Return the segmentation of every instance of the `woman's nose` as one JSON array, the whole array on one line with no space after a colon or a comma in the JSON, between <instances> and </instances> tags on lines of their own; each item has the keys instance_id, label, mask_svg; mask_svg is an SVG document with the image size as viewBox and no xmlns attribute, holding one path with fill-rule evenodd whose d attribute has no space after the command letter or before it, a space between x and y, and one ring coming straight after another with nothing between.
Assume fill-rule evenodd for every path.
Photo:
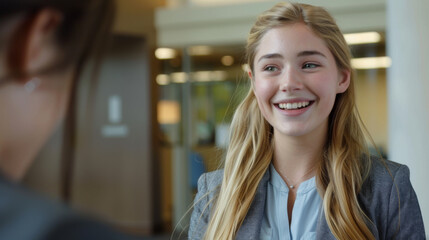
<instances>
[{"instance_id":1,"label":"woman's nose","mask_svg":"<svg viewBox=\"0 0 429 240\"><path fill-rule=\"evenodd\" d=\"M292 67L286 67L282 75L280 77L280 90L286 92L294 91L302 89L303 85L299 75Z\"/></svg>"}]
</instances>

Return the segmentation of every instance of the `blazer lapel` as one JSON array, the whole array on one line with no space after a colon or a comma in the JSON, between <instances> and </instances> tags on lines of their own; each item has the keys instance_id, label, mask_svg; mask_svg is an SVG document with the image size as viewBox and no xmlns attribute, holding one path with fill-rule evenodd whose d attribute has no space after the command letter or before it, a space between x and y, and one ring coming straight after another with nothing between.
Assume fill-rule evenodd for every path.
<instances>
[{"instance_id":1,"label":"blazer lapel","mask_svg":"<svg viewBox=\"0 0 429 240\"><path fill-rule=\"evenodd\" d=\"M316 233L317 231L316 239L319 240L336 240L336 239L332 233L326 221L325 214L323 210L323 208L321 208L319 213L319 217L317 225L317 228ZM372 233L373 233L376 239L379 239L379 235L378 231L376 227L373 223L367 221L367 225Z\"/></svg>"},{"instance_id":2,"label":"blazer lapel","mask_svg":"<svg viewBox=\"0 0 429 240\"><path fill-rule=\"evenodd\" d=\"M267 188L267 184L270 177L270 172L271 171L267 170L260 182L256 191L255 197L245 218L239 230L236 235L236 239L241 240L241 239L246 240L253 240L259 239L260 231L265 209L265 205Z\"/></svg>"},{"instance_id":3,"label":"blazer lapel","mask_svg":"<svg viewBox=\"0 0 429 240\"><path fill-rule=\"evenodd\" d=\"M328 225L326 221L325 216L323 209L324 208L320 208L318 220L317 224L316 237L317 240L336 240L336 239L333 234L332 234Z\"/></svg>"}]
</instances>

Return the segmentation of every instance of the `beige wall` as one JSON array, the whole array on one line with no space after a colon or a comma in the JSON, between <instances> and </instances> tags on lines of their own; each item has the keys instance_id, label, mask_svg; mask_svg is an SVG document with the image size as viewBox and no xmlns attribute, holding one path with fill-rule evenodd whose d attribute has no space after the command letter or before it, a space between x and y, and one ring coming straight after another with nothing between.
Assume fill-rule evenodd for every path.
<instances>
[{"instance_id":1,"label":"beige wall","mask_svg":"<svg viewBox=\"0 0 429 240\"><path fill-rule=\"evenodd\" d=\"M358 71L356 81L356 97L358 109L364 123L369 131L377 146L382 148L386 152L388 145L387 140L388 138L387 133L388 129L387 108L386 76L384 69L380 70L370 70Z\"/></svg>"},{"instance_id":2,"label":"beige wall","mask_svg":"<svg viewBox=\"0 0 429 240\"><path fill-rule=\"evenodd\" d=\"M154 23L154 9L158 7L166 6L166 1L164 0L116 0L117 6L116 20L114 26L114 32L120 34L133 35L140 36L144 36L149 46L155 46L155 42L156 38Z\"/></svg>"},{"instance_id":3,"label":"beige wall","mask_svg":"<svg viewBox=\"0 0 429 240\"><path fill-rule=\"evenodd\" d=\"M152 149L151 138L151 102L150 77L148 57L149 52L142 38L118 36L114 40L112 49L108 53L101 69L99 84L95 96L90 96L95 103L93 107L87 104L86 99L82 99L80 106L80 113L84 114L89 108L92 119L80 118L75 171L72 193L72 204L77 207L96 214L117 224L146 230L150 229L153 223L153 201L154 193ZM108 98L114 95L120 97L122 102L121 121L114 123L109 120ZM103 127L124 127L128 129L128 133L121 136L107 136L102 133Z\"/></svg>"}]
</instances>

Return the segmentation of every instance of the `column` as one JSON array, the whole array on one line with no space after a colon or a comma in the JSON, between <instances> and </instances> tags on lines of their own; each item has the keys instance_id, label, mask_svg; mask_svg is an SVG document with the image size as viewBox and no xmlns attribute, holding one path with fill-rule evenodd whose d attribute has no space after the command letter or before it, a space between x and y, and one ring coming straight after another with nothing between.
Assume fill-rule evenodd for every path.
<instances>
[{"instance_id":1,"label":"column","mask_svg":"<svg viewBox=\"0 0 429 240\"><path fill-rule=\"evenodd\" d=\"M427 11L429 7L429 0L414 0L410 1L396 0L387 0L387 46L388 54L392 59L392 65L388 72L388 79L387 84L388 88L389 132L389 159L408 165L411 172L411 181L417 193L425 224L426 234L428 234L429 226L429 192L428 186L429 178L429 84L429 26L429 15Z\"/></svg>"}]
</instances>

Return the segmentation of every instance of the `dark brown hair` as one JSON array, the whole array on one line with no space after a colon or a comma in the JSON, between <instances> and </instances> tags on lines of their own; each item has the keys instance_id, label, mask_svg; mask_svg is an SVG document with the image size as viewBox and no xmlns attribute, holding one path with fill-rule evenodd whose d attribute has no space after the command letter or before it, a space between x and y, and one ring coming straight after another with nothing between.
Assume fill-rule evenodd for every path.
<instances>
[{"instance_id":1,"label":"dark brown hair","mask_svg":"<svg viewBox=\"0 0 429 240\"><path fill-rule=\"evenodd\" d=\"M40 69L41 72L56 70L71 64L76 66L77 75L79 75L81 66L85 63L89 56L99 53L104 41L109 33L114 13L114 5L112 0L11 0L2 0L0 4L0 23L17 14L25 14L27 19L31 20L31 17L41 9L48 8L54 9L62 13L62 21L56 33L56 43L62 51L61 57L56 62L54 66L49 66L45 69ZM20 75L29 73L23 73L15 61L7 61L13 63L8 66L10 71L14 74ZM12 58L12 54L8 54L8 58Z\"/></svg>"}]
</instances>

